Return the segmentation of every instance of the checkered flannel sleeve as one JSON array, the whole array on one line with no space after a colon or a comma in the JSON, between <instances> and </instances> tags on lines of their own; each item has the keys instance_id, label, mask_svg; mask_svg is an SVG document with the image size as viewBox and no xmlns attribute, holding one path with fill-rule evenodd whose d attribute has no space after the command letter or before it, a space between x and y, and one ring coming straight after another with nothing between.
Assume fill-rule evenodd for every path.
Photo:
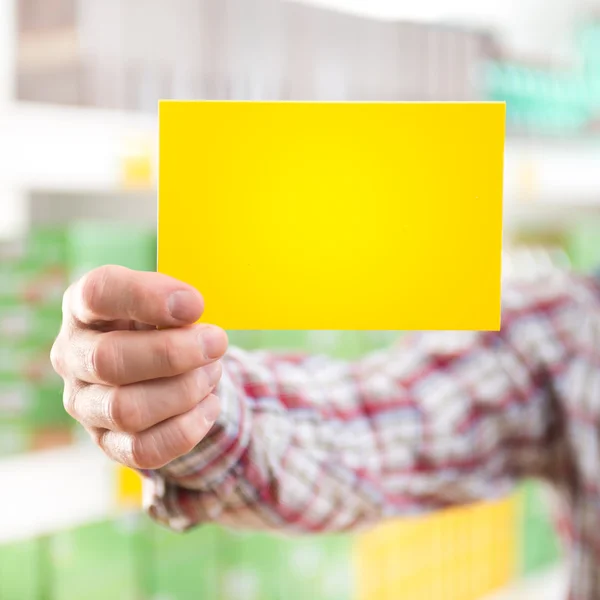
<instances>
[{"instance_id":1,"label":"checkered flannel sleeve","mask_svg":"<svg viewBox=\"0 0 600 600\"><path fill-rule=\"evenodd\" d=\"M223 403L223 414L208 437L190 453L149 476L147 507L154 518L180 531L208 520L235 527L306 533L353 530L393 516L421 513L503 495L522 477L538 476L552 483L569 509L564 518L571 536L573 567L572 600L600 599L600 577L596 574L600 549L600 472L598 427L600 419L600 289L594 280L558 273L526 284L504 285L502 332L430 332L403 339L395 346L350 363L319 356L288 356L231 349L224 361L224 375L218 392Z\"/></svg>"}]
</instances>

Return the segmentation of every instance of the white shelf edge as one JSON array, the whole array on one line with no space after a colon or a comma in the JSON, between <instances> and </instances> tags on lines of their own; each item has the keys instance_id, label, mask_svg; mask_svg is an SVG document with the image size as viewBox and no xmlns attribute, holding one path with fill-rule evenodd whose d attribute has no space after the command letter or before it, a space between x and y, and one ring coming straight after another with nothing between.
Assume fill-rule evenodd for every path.
<instances>
[{"instance_id":1,"label":"white shelf edge","mask_svg":"<svg viewBox=\"0 0 600 600\"><path fill-rule=\"evenodd\" d=\"M566 565L563 564L547 569L537 574L528 577L500 591L485 598L484 600L563 600L566 596L568 580L568 571Z\"/></svg>"},{"instance_id":2,"label":"white shelf edge","mask_svg":"<svg viewBox=\"0 0 600 600\"><path fill-rule=\"evenodd\" d=\"M157 116L121 111L53 106L25 103L17 103L0 115L0 164L9 165L2 174L1 184L4 189L12 186L22 194L30 191L99 193L106 192L129 193L123 186L121 169L123 156L132 140L144 140L153 146L153 161L157 161ZM530 141L508 137L506 142L504 192L507 215L525 205L529 209L571 206L600 207L600 139ZM155 170L153 185L143 193L153 193L157 178Z\"/></svg>"},{"instance_id":3,"label":"white shelf edge","mask_svg":"<svg viewBox=\"0 0 600 600\"><path fill-rule=\"evenodd\" d=\"M150 115L109 110L47 106L25 103L16 103L0 115L0 161L8 167L4 176L9 178L11 184L22 190L40 189L45 191L100 190L122 191L122 161L129 145L138 141L144 141L152 146L152 159L156 161L157 117Z\"/></svg>"},{"instance_id":4,"label":"white shelf edge","mask_svg":"<svg viewBox=\"0 0 600 600\"><path fill-rule=\"evenodd\" d=\"M2 492L0 502L0 544L33 538L109 517L116 511L115 466L97 448L84 444L15 456L0 460L0 488Z\"/></svg>"}]
</instances>

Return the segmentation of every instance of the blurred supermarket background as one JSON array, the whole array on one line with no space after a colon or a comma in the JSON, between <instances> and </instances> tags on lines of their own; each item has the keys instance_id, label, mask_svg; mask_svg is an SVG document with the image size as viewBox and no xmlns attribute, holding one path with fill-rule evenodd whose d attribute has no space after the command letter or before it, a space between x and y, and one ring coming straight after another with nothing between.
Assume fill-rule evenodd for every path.
<instances>
[{"instance_id":1,"label":"blurred supermarket background","mask_svg":"<svg viewBox=\"0 0 600 600\"><path fill-rule=\"evenodd\" d=\"M558 266L590 271L600 265L600 1L564 0L481 1L477 0L420 0L414 3L378 0L327 0L296 2L273 0L0 0L0 600L182 600L202 598L224 600L320 599L325 600L475 600L486 598L558 600L566 582L560 542L549 524L553 498L532 481L502 502L451 511L422 520L392 523L361 536L287 540L258 535L237 535L212 526L182 537L152 526L139 512L139 479L104 460L62 411L60 383L50 370L48 352L59 326L61 293L69 281L93 267L108 262L153 271L156 251L156 113L157 99L438 100L506 100L507 132L505 164L505 273L521 277ZM390 342L395 333L284 332L276 334L231 332L232 342L247 347L304 348L350 357Z\"/></svg>"}]
</instances>

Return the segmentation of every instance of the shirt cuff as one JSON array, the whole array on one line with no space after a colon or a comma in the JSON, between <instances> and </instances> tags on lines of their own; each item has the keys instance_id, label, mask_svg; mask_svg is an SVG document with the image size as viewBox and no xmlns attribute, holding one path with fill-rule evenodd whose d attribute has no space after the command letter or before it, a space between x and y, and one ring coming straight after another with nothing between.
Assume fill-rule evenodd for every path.
<instances>
[{"instance_id":1,"label":"shirt cuff","mask_svg":"<svg viewBox=\"0 0 600 600\"><path fill-rule=\"evenodd\" d=\"M214 492L217 488L233 483L232 473L246 450L250 439L252 412L243 390L243 385L236 378L236 351L232 349L223 365L223 375L215 393L221 399L221 414L207 436L188 454L173 461L159 470L142 472L144 479L144 508L152 518L174 530L183 531L203 521L211 521L209 502L203 502L204 498L214 498Z\"/></svg>"}]
</instances>

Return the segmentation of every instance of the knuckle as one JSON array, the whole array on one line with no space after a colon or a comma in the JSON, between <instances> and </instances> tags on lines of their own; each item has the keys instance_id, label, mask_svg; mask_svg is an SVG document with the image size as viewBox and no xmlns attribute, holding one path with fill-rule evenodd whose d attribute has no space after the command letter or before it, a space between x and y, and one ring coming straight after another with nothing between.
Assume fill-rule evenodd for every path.
<instances>
[{"instance_id":1,"label":"knuckle","mask_svg":"<svg viewBox=\"0 0 600 600\"><path fill-rule=\"evenodd\" d=\"M77 419L76 405L77 395L76 391L73 389L69 389L68 390L66 386L63 392L63 406L66 412L73 418Z\"/></svg>"},{"instance_id":2,"label":"knuckle","mask_svg":"<svg viewBox=\"0 0 600 600\"><path fill-rule=\"evenodd\" d=\"M113 387L109 394L107 404L107 417L114 430L130 433L135 433L141 428L142 414L138 404L125 388L121 387Z\"/></svg>"},{"instance_id":3,"label":"knuckle","mask_svg":"<svg viewBox=\"0 0 600 600\"><path fill-rule=\"evenodd\" d=\"M96 314L102 311L103 301L103 297L108 287L108 283L115 267L107 265L95 269L89 272L81 278L78 284L79 288L79 296L82 304L86 312Z\"/></svg>"},{"instance_id":4,"label":"knuckle","mask_svg":"<svg viewBox=\"0 0 600 600\"><path fill-rule=\"evenodd\" d=\"M132 463L137 468L144 470L154 470L162 467L169 461L164 459L158 439L155 435L150 434L146 436L133 436L131 446L131 457Z\"/></svg>"},{"instance_id":5,"label":"knuckle","mask_svg":"<svg viewBox=\"0 0 600 600\"><path fill-rule=\"evenodd\" d=\"M119 363L118 346L114 344L110 334L106 334L99 337L93 342L88 344L84 359L84 369L88 372L94 375L99 379L106 382L110 382L115 375Z\"/></svg>"},{"instance_id":6,"label":"knuckle","mask_svg":"<svg viewBox=\"0 0 600 600\"><path fill-rule=\"evenodd\" d=\"M65 371L65 362L62 345L58 337L57 339L53 344L50 353L50 358L51 364L53 368L56 373L62 376Z\"/></svg>"},{"instance_id":7,"label":"knuckle","mask_svg":"<svg viewBox=\"0 0 600 600\"><path fill-rule=\"evenodd\" d=\"M203 432L199 431L196 419L186 419L181 421L176 433L179 442L175 442L180 450L177 454L181 455L186 454L189 452L198 444L202 437Z\"/></svg>"},{"instance_id":8,"label":"knuckle","mask_svg":"<svg viewBox=\"0 0 600 600\"><path fill-rule=\"evenodd\" d=\"M105 429L106 430L98 430L91 435L95 438L96 443L100 448L110 459L127 466L136 467L132 462L132 449L134 441L130 435Z\"/></svg>"},{"instance_id":9,"label":"knuckle","mask_svg":"<svg viewBox=\"0 0 600 600\"><path fill-rule=\"evenodd\" d=\"M109 455L108 448L107 440L107 436L108 430L102 430L92 429L89 433L92 438L97 445L105 454Z\"/></svg>"},{"instance_id":10,"label":"knuckle","mask_svg":"<svg viewBox=\"0 0 600 600\"><path fill-rule=\"evenodd\" d=\"M94 312L99 303L99 300L106 277L106 271L104 267L102 267L89 272L83 276L79 283L79 292L82 304L88 310Z\"/></svg>"},{"instance_id":11,"label":"knuckle","mask_svg":"<svg viewBox=\"0 0 600 600\"><path fill-rule=\"evenodd\" d=\"M197 372L197 371L184 375L181 385L181 395L185 402L185 406L191 408L197 405L200 400L209 393L209 385L207 380L204 376L200 377Z\"/></svg>"},{"instance_id":12,"label":"knuckle","mask_svg":"<svg viewBox=\"0 0 600 600\"><path fill-rule=\"evenodd\" d=\"M182 367L182 358L180 348L171 335L165 335L163 343L162 351L160 354L163 364L162 366L166 372L173 373L177 373L181 371Z\"/></svg>"},{"instance_id":13,"label":"knuckle","mask_svg":"<svg viewBox=\"0 0 600 600\"><path fill-rule=\"evenodd\" d=\"M64 293L62 299L62 313L65 318L70 316L71 312L71 305L72 299L74 294L75 284L70 284Z\"/></svg>"}]
</instances>

